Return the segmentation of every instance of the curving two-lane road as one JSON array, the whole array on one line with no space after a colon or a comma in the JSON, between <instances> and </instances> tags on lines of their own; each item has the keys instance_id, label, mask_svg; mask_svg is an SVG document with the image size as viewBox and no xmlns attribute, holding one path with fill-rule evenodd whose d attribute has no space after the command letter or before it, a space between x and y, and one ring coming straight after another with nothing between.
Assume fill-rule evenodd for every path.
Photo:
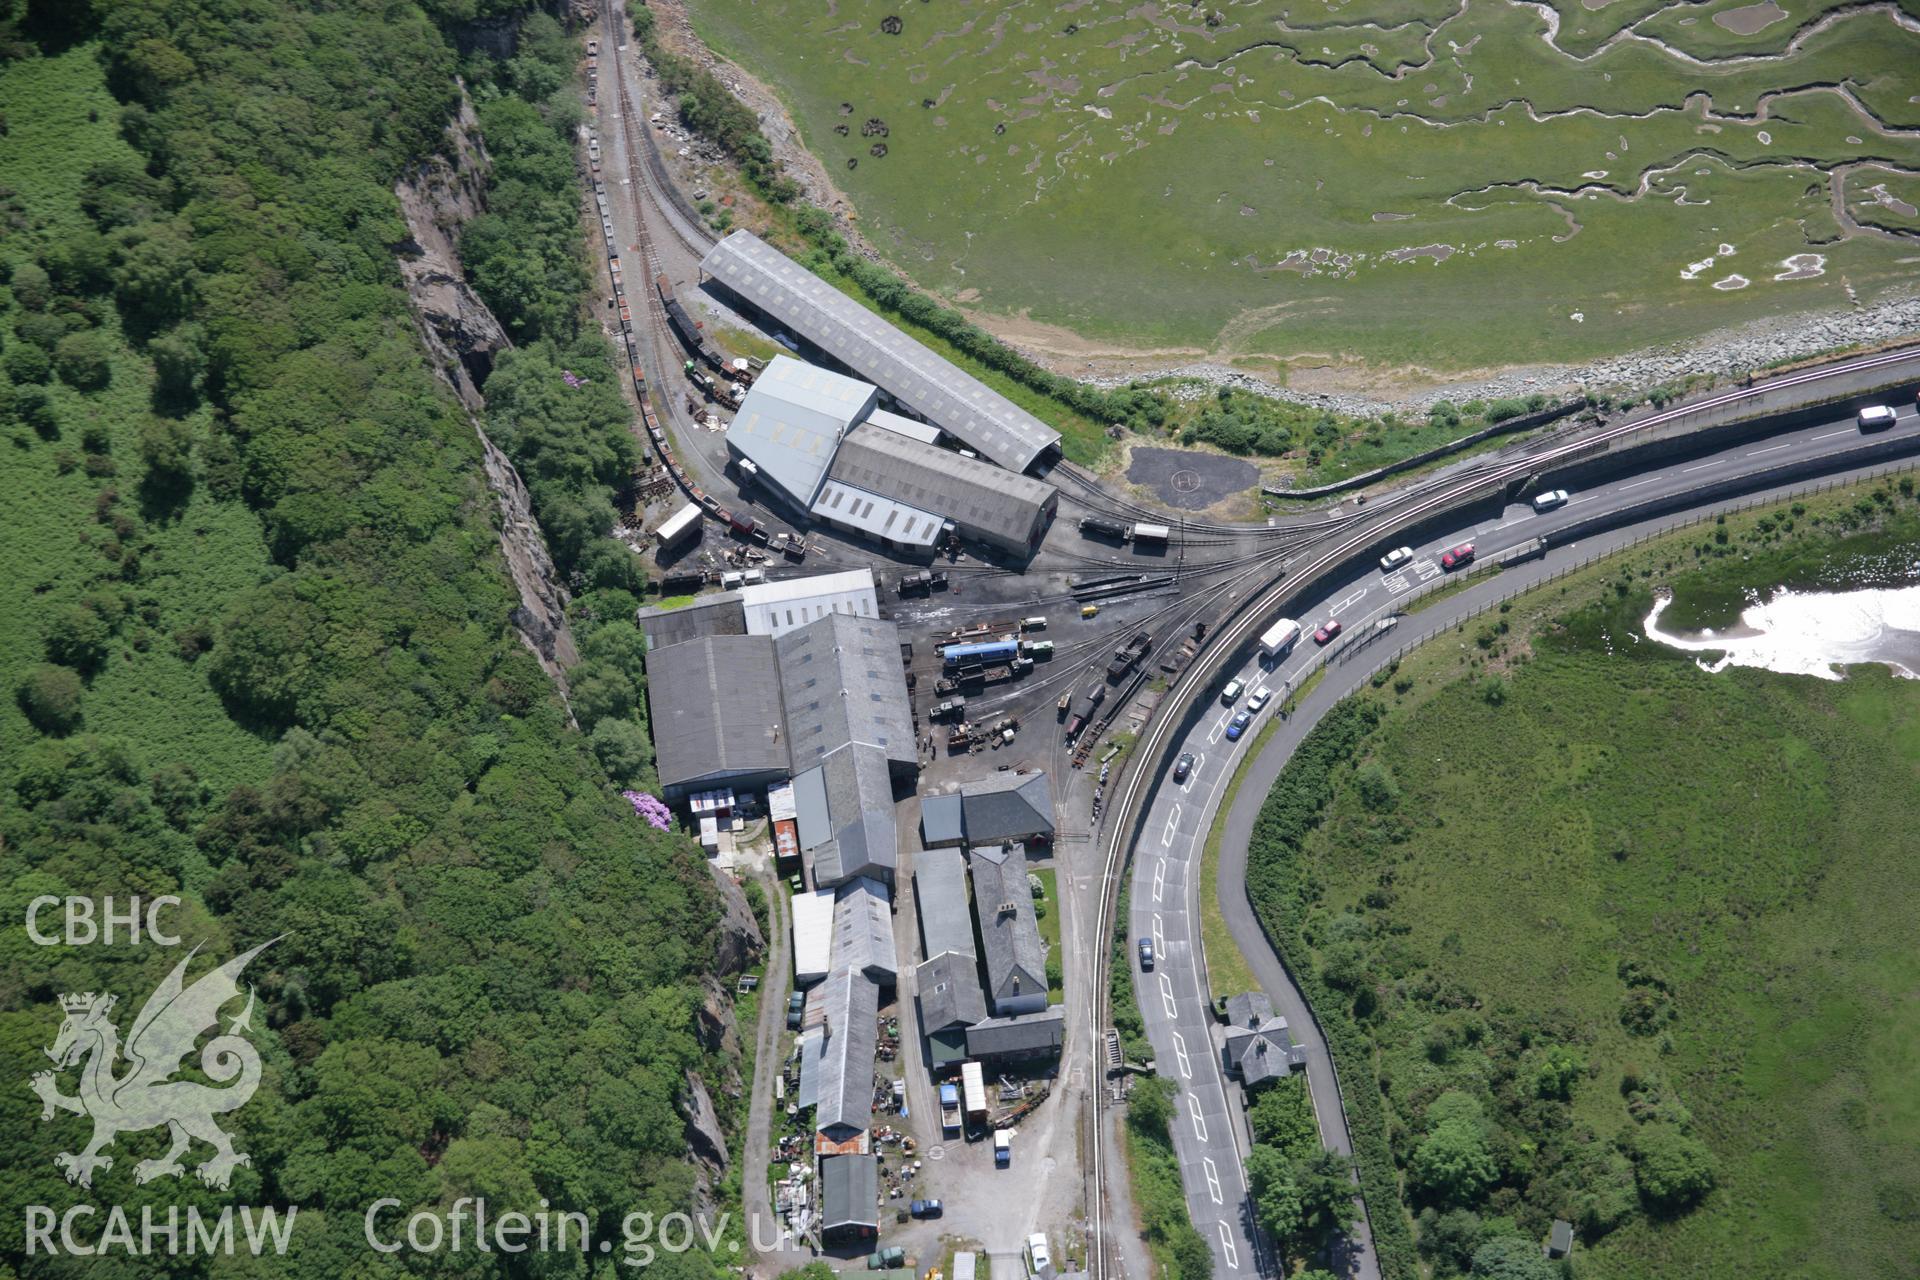
<instances>
[{"instance_id":1,"label":"curving two-lane road","mask_svg":"<svg viewBox=\"0 0 1920 1280\"><path fill-rule=\"evenodd\" d=\"M1168 756L1191 753L1196 760L1185 783L1159 782L1134 849L1130 902L1130 960L1158 1071L1178 1084L1173 1135L1193 1223L1214 1247L1217 1277L1272 1275L1278 1269L1253 1222L1245 1177L1240 1104L1226 1080L1214 1040L1197 900L1201 854L1229 779L1266 719L1329 653L1314 646L1312 630L1329 617L1339 617L1350 639L1394 614L1419 587L1441 575L1440 556L1449 547L1471 540L1483 562L1530 539L1580 527L1596 513L1629 509L1656 497L1681 497L1727 480L1753 479L1744 496L1700 507L1733 506L1767 490L1763 477L1786 463L1832 458L1836 475L1848 473L1843 455L1870 440L1903 439L1920 454L1920 424L1909 399L1892 431L1863 438L1849 416L1790 431L1749 438L1721 449L1619 476L1573 495L1567 505L1543 514L1519 504L1456 527L1415 546L1412 562L1390 574L1369 566L1336 576L1286 608L1307 631L1294 651L1269 670L1252 657L1220 670L1215 689L1237 676L1250 691L1264 683L1274 695L1237 744L1224 737L1235 708L1215 700ZM1333 1063L1302 995L1263 935L1246 898L1244 876L1251 828L1273 782L1304 736L1326 711L1366 680L1379 658L1364 656L1336 664L1251 762L1223 828L1218 885L1226 924L1260 983L1307 1053L1308 1080L1324 1143L1336 1151L1351 1151ZM1449 626L1517 589L1548 578L1575 562L1624 546L1647 529L1631 524L1552 549L1544 556L1487 576L1407 620L1382 644L1382 653L1405 642L1407 631ZM1336 1262L1346 1274L1371 1280L1379 1275L1363 1220ZM1138 973L1137 941L1152 937L1158 962L1153 973ZM1782 495L1826 480L1779 486Z\"/></svg>"}]
</instances>

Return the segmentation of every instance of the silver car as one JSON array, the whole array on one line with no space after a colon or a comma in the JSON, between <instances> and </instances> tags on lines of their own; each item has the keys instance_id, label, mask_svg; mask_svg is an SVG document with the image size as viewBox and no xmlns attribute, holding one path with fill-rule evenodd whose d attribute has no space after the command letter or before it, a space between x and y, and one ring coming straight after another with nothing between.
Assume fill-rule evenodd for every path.
<instances>
[{"instance_id":1,"label":"silver car","mask_svg":"<svg viewBox=\"0 0 1920 1280\"><path fill-rule=\"evenodd\" d=\"M1563 489L1557 489L1538 494L1532 501L1533 509L1537 512L1545 512L1566 504L1569 500L1569 493Z\"/></svg>"},{"instance_id":2,"label":"silver car","mask_svg":"<svg viewBox=\"0 0 1920 1280\"><path fill-rule=\"evenodd\" d=\"M1410 547L1403 546L1391 551L1381 558L1380 565L1382 572L1390 573L1412 561L1414 554Z\"/></svg>"}]
</instances>

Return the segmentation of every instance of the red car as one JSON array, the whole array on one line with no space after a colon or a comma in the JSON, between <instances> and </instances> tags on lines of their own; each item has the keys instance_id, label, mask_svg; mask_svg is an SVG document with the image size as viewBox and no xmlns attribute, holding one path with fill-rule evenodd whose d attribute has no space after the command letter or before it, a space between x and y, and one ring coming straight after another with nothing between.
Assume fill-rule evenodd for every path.
<instances>
[{"instance_id":1,"label":"red car","mask_svg":"<svg viewBox=\"0 0 1920 1280\"><path fill-rule=\"evenodd\" d=\"M1440 560L1441 568L1446 572L1468 565L1476 557L1474 544L1466 543L1453 548L1444 553Z\"/></svg>"},{"instance_id":2,"label":"red car","mask_svg":"<svg viewBox=\"0 0 1920 1280\"><path fill-rule=\"evenodd\" d=\"M1316 643L1323 646L1339 635L1342 629L1342 623L1336 619L1330 619L1315 631L1314 638Z\"/></svg>"}]
</instances>

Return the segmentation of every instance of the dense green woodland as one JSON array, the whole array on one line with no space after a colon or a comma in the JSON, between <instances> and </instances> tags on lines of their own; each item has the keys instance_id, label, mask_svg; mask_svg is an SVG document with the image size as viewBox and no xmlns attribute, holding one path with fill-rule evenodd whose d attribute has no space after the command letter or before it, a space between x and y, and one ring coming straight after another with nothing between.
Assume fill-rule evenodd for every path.
<instances>
[{"instance_id":1,"label":"dense green woodland","mask_svg":"<svg viewBox=\"0 0 1920 1280\"><path fill-rule=\"evenodd\" d=\"M569 150L576 43L541 15L506 62L455 53L453 25L522 9L490 0L117 0L95 4L14 2L0 7L0 489L8 529L0 549L0 837L4 842L0 1073L20 1104L0 1109L0 1276L617 1274L616 1262L565 1255L515 1267L470 1253L404 1263L367 1250L360 1215L377 1196L425 1207L476 1194L505 1209L581 1209L605 1232L627 1211L690 1209L696 1184L677 1103L690 1070L721 1095L733 1072L696 1034L718 901L691 846L636 819L615 788L649 778L632 592L644 585L631 556L604 535L632 448L608 350L584 320L577 177ZM51 1157L85 1144L83 1118L41 1122L24 1085L59 1026L61 992L116 992L121 1029L180 954L157 947L37 948L18 923L35 895L182 895L179 931L214 961L278 936L250 971L266 1078L253 1102L224 1120L251 1161L220 1194L189 1178L135 1186L133 1164L165 1147L160 1133L123 1134L90 1192L67 1185ZM393 255L407 235L392 188L409 164L437 150L466 83L493 156L489 208L461 243L476 284L517 341L491 378L487 427L523 470L561 568L574 577L583 664L571 681L580 728L507 622L513 605L471 422L431 368L400 289ZM263 1262L25 1259L23 1205L299 1204L291 1257ZM707 1275L705 1258L677 1258L652 1274Z\"/></svg>"}]
</instances>

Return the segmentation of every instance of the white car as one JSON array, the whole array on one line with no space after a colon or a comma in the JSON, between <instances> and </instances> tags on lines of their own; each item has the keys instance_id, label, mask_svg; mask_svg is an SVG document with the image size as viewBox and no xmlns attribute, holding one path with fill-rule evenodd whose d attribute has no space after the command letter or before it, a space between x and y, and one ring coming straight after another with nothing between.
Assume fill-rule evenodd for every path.
<instances>
[{"instance_id":1,"label":"white car","mask_svg":"<svg viewBox=\"0 0 1920 1280\"><path fill-rule=\"evenodd\" d=\"M1537 512L1545 512L1566 504L1569 500L1569 493L1563 489L1557 489L1538 494L1532 501L1533 509Z\"/></svg>"},{"instance_id":2,"label":"white car","mask_svg":"<svg viewBox=\"0 0 1920 1280\"><path fill-rule=\"evenodd\" d=\"M1884 405L1876 405L1861 409L1857 416L1857 427L1863 431L1877 430L1893 426L1897 420L1897 413L1892 407Z\"/></svg>"},{"instance_id":3,"label":"white car","mask_svg":"<svg viewBox=\"0 0 1920 1280\"><path fill-rule=\"evenodd\" d=\"M1380 559L1380 567L1383 572L1390 573L1410 562L1415 555L1410 547L1402 546L1390 552Z\"/></svg>"},{"instance_id":4,"label":"white car","mask_svg":"<svg viewBox=\"0 0 1920 1280\"><path fill-rule=\"evenodd\" d=\"M1050 1265L1050 1255L1046 1236L1042 1232L1030 1235L1028 1242L1028 1252L1032 1274L1036 1276L1042 1275Z\"/></svg>"},{"instance_id":5,"label":"white car","mask_svg":"<svg viewBox=\"0 0 1920 1280\"><path fill-rule=\"evenodd\" d=\"M1265 706L1272 696L1271 690L1265 686L1259 686L1248 699L1247 710L1257 713Z\"/></svg>"},{"instance_id":6,"label":"white car","mask_svg":"<svg viewBox=\"0 0 1920 1280\"><path fill-rule=\"evenodd\" d=\"M1222 689L1220 697L1223 704L1229 706L1233 705L1239 698L1244 690L1244 684L1242 680L1236 678L1229 681L1226 686Z\"/></svg>"}]
</instances>

